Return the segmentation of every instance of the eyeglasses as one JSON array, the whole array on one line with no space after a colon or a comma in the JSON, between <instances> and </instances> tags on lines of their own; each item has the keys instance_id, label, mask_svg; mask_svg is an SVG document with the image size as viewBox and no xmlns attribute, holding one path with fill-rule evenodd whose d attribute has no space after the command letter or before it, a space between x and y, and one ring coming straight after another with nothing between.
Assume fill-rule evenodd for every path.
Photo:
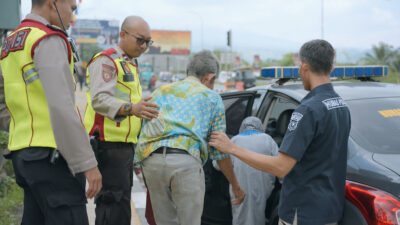
<instances>
[{"instance_id":1,"label":"eyeglasses","mask_svg":"<svg viewBox=\"0 0 400 225\"><path fill-rule=\"evenodd\" d=\"M146 46L150 46L152 45L154 41L152 40L147 40L135 35L130 33L125 30L123 30L125 33L135 38L138 45L140 46L144 44L145 42L146 44Z\"/></svg>"}]
</instances>

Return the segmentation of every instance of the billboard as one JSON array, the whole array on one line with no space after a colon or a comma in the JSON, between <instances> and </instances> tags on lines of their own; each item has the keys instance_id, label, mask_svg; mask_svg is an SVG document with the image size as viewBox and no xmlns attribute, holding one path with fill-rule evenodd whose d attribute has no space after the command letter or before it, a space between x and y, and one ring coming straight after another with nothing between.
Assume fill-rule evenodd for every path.
<instances>
[{"instance_id":1,"label":"billboard","mask_svg":"<svg viewBox=\"0 0 400 225\"><path fill-rule=\"evenodd\" d=\"M154 41L153 45L149 47L148 54L161 54L182 55L186 55L190 54L191 44L191 31L181 31L159 30L152 30L151 32L152 40Z\"/></svg>"},{"instance_id":2,"label":"billboard","mask_svg":"<svg viewBox=\"0 0 400 225\"><path fill-rule=\"evenodd\" d=\"M119 21L115 20L103 20L83 19L79 19L75 21L74 25L71 29L71 36L75 41L78 45L87 43L98 44L99 47L104 48L108 48L118 43L119 33Z\"/></svg>"}]
</instances>

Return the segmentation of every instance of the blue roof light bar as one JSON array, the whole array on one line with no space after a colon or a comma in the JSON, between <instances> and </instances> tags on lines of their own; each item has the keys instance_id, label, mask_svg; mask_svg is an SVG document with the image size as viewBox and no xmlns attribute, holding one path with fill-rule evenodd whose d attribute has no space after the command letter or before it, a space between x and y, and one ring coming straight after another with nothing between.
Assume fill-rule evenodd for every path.
<instances>
[{"instance_id":1,"label":"blue roof light bar","mask_svg":"<svg viewBox=\"0 0 400 225\"><path fill-rule=\"evenodd\" d=\"M374 77L381 77L388 76L388 70L389 72L388 66L375 65L373 66L339 66L334 68L330 75L331 77L346 78ZM299 73L299 67L266 67L261 69L261 76L267 78L273 78L277 79L284 78L300 78Z\"/></svg>"}]
</instances>

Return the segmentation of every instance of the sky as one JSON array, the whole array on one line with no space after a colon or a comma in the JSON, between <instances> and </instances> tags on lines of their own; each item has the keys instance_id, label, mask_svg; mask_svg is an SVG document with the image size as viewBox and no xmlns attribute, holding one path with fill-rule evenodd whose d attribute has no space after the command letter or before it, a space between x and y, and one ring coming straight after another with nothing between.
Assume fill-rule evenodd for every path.
<instances>
[{"instance_id":1,"label":"sky","mask_svg":"<svg viewBox=\"0 0 400 225\"><path fill-rule=\"evenodd\" d=\"M351 61L363 54L374 45L383 42L390 44L396 48L400 47L400 0L240 0L115 0L82 0L78 12L77 19L110 19L122 21L127 15L139 15L147 21L152 29L177 30L192 31L192 51L195 52L203 49L216 50L230 50L226 45L227 39L227 31L232 29L232 50L243 54L243 57L248 58L255 54L259 54L262 60L269 58L280 58L284 53L297 52L303 43L310 40L322 37L331 43L340 53L340 60L345 61ZM22 17L29 13L31 6L31 0L21 0ZM323 32L320 30L323 23ZM323 18L321 13L323 7Z\"/></svg>"}]
</instances>

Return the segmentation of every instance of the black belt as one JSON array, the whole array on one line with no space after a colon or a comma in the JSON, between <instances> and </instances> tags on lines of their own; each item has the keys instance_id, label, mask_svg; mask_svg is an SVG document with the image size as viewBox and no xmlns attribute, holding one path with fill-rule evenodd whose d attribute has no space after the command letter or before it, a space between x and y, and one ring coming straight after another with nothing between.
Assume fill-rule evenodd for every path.
<instances>
[{"instance_id":1,"label":"black belt","mask_svg":"<svg viewBox=\"0 0 400 225\"><path fill-rule=\"evenodd\" d=\"M175 148L165 147L161 147L159 148L152 152L152 153L163 154L164 150L164 148L166 148L165 153L168 154L187 154L189 153L185 150Z\"/></svg>"}]
</instances>

